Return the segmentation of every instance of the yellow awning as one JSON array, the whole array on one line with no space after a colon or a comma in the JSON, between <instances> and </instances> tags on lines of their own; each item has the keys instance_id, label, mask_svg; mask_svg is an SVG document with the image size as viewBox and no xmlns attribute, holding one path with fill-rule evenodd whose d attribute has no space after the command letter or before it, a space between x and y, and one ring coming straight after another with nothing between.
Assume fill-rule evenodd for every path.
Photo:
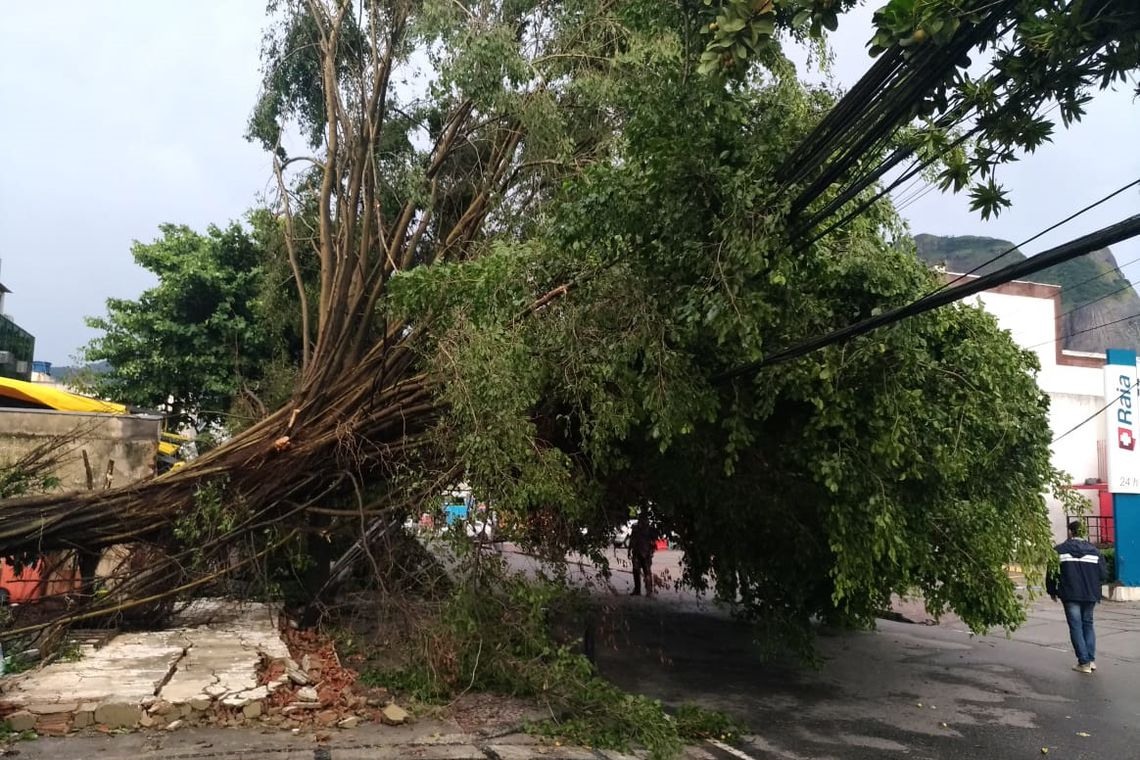
<instances>
[{"instance_id":1,"label":"yellow awning","mask_svg":"<svg viewBox=\"0 0 1140 760\"><path fill-rule=\"evenodd\" d=\"M130 410L124 405L95 399L45 385L0 377L0 396L14 399L42 407L61 411L105 413L110 414L128 414Z\"/></svg>"}]
</instances>

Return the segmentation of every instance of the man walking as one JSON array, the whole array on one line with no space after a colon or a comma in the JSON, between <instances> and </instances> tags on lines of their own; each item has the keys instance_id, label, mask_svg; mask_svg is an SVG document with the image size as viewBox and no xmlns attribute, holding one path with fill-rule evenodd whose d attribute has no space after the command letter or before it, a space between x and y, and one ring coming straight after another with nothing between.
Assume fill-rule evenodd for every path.
<instances>
[{"instance_id":1,"label":"man walking","mask_svg":"<svg viewBox=\"0 0 1140 760\"><path fill-rule=\"evenodd\" d=\"M1068 523L1068 539L1055 547L1060 559L1059 570L1056 574L1049 574L1046 585L1048 594L1055 601L1059 598L1063 605L1077 662L1074 670L1091 675L1096 669L1096 640L1094 628L1094 609L1101 596L1101 585L1107 580L1107 569L1104 559L1094 545L1080 537L1081 522L1076 520Z\"/></svg>"},{"instance_id":2,"label":"man walking","mask_svg":"<svg viewBox=\"0 0 1140 760\"><path fill-rule=\"evenodd\" d=\"M629 554L632 564L634 583L632 594L636 596L641 594L641 586L644 578L646 596L651 596L653 592L651 567L657 539L656 533L649 521L646 511L642 510L638 520L632 529L629 541Z\"/></svg>"}]
</instances>

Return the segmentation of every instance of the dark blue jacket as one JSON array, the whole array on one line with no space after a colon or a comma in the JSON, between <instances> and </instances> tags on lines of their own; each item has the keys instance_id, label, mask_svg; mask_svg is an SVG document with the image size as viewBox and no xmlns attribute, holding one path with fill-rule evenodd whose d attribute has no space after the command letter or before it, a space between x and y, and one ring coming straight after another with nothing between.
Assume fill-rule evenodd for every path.
<instances>
[{"instance_id":1,"label":"dark blue jacket","mask_svg":"<svg viewBox=\"0 0 1140 760\"><path fill-rule=\"evenodd\" d=\"M1105 561L1098 550L1090 542L1076 538L1071 538L1055 547L1060 557L1059 572L1047 577L1047 591L1050 596L1059 596L1062 601L1085 602L1098 602L1101 598L1101 585L1107 581L1107 569Z\"/></svg>"}]
</instances>

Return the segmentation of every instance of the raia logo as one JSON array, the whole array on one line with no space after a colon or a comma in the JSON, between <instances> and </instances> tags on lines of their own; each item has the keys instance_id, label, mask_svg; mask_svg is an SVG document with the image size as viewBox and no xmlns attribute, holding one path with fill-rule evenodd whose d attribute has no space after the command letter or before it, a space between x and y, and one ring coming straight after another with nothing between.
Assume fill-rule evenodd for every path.
<instances>
[{"instance_id":1,"label":"raia logo","mask_svg":"<svg viewBox=\"0 0 1140 760\"><path fill-rule=\"evenodd\" d=\"M1132 379L1126 375L1119 375L1117 389L1119 396L1120 403L1117 409L1118 434L1118 447L1130 451L1134 450L1136 441L1133 429L1132 388Z\"/></svg>"}]
</instances>

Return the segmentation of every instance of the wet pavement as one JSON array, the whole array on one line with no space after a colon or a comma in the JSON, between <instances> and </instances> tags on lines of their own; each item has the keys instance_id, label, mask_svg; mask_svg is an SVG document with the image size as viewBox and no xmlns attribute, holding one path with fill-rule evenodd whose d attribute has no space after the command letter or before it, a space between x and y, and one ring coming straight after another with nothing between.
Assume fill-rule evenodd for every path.
<instances>
[{"instance_id":1,"label":"wet pavement","mask_svg":"<svg viewBox=\"0 0 1140 760\"><path fill-rule=\"evenodd\" d=\"M1098 607L1098 672L1091 676L1076 673L1061 607L1046 600L1036 603L1029 623L1008 639L1002 632L976 638L956 622L935 626L882 621L875 632L842 632L819 639L822 667L813 670L787 661L763 663L747 629L713 608L696 609L666 597L662 602L634 598L619 603L598 658L603 673L625 688L658 698L671 705L692 702L732 714L751 729L740 749L752 757L794 760L850 760L902 758L1013 760L1034 757L1114 760L1140 757L1140 604L1105 603Z\"/></svg>"}]
</instances>

